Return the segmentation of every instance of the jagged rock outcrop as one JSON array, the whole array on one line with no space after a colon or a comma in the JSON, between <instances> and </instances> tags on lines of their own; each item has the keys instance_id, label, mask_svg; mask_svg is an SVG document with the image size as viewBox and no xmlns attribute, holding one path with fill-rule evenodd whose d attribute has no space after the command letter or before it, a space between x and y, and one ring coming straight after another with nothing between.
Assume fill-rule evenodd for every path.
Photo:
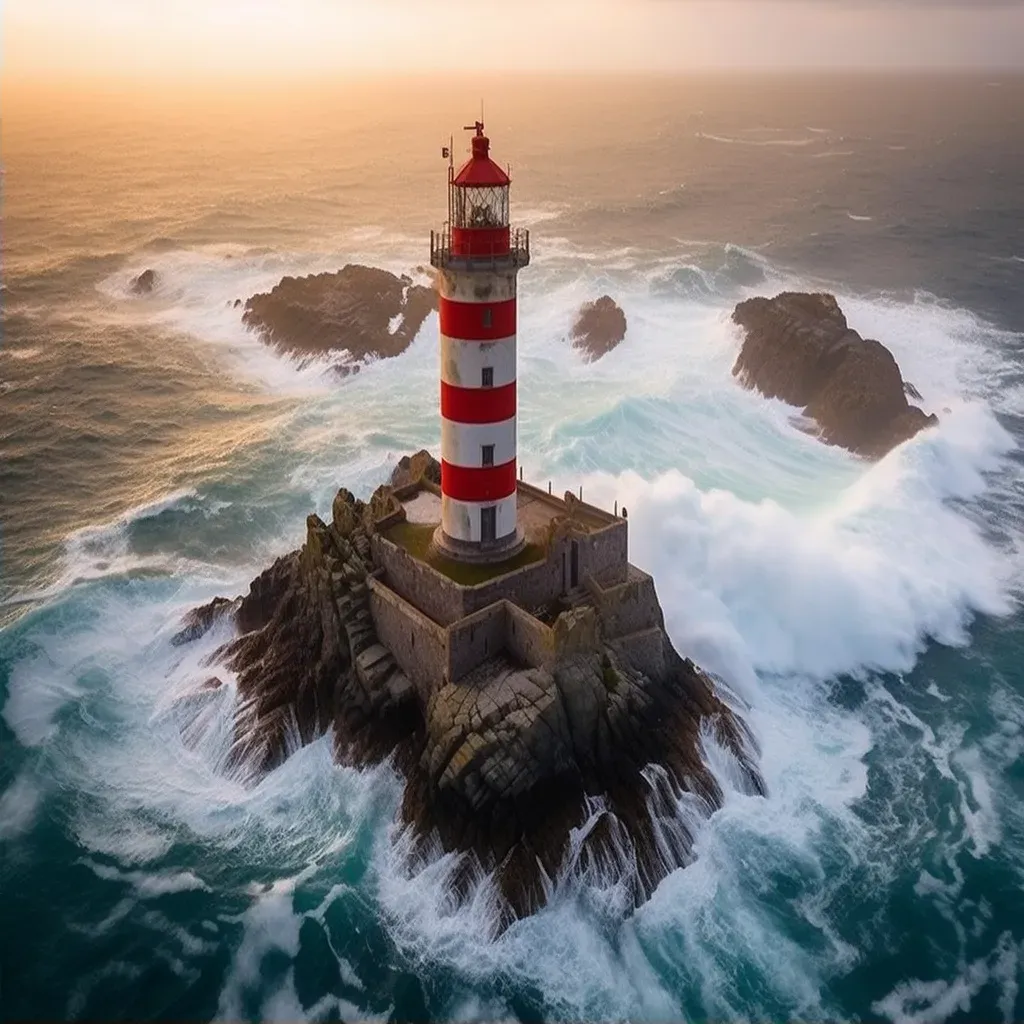
<instances>
[{"instance_id":1,"label":"jagged rock outcrop","mask_svg":"<svg viewBox=\"0 0 1024 1024\"><path fill-rule=\"evenodd\" d=\"M875 459L939 420L907 402L907 393L919 397L913 386L905 383L891 351L878 341L866 339L850 328L835 298L827 294L783 293L772 299L757 297L737 304L732 319L745 330L745 340L732 372L746 386L798 406L818 423L822 440Z\"/></svg>"},{"instance_id":2,"label":"jagged rock outcrop","mask_svg":"<svg viewBox=\"0 0 1024 1024\"><path fill-rule=\"evenodd\" d=\"M240 599L234 601L221 597L215 597L212 601L189 612L183 620L181 629L171 638L171 645L179 646L199 638L209 631L215 623L232 611L236 611L241 603Z\"/></svg>"},{"instance_id":3,"label":"jagged rock outcrop","mask_svg":"<svg viewBox=\"0 0 1024 1024\"><path fill-rule=\"evenodd\" d=\"M152 269L146 269L135 278L132 282L130 288L133 294L140 295L146 295L151 293L155 288L157 281L157 273Z\"/></svg>"},{"instance_id":4,"label":"jagged rock outcrop","mask_svg":"<svg viewBox=\"0 0 1024 1024\"><path fill-rule=\"evenodd\" d=\"M422 480L440 485L441 473L440 463L425 448L411 456L402 456L392 473L390 480L391 488L400 489Z\"/></svg>"},{"instance_id":5,"label":"jagged rock outcrop","mask_svg":"<svg viewBox=\"0 0 1024 1024\"><path fill-rule=\"evenodd\" d=\"M761 791L760 779L743 752L750 747L746 730L717 699L709 681L693 663L680 657L662 632L666 669L656 680L637 670L611 646L599 642L549 669L526 669L500 657L484 663L467 677L438 689L427 708L425 748L409 779L401 812L424 835L439 834L445 849L472 850L480 863L493 870L501 892L515 916L524 916L544 903L543 873L555 879L570 853L570 831L587 825L589 797L602 800L604 813L578 853L596 863L616 859L636 904L642 902L669 871L690 861L693 836L677 815L676 799L686 789L707 814L720 805L723 794L701 759L699 731L703 722L747 767L751 791ZM576 609L567 616L593 616L593 609Z\"/></svg>"},{"instance_id":6,"label":"jagged rock outcrop","mask_svg":"<svg viewBox=\"0 0 1024 1024\"><path fill-rule=\"evenodd\" d=\"M222 646L211 659L235 671L238 691L230 766L254 779L281 762L291 751L333 727L337 758L346 763L365 764L390 756L407 781L400 814L414 832L414 855L428 857L437 838L445 849L465 852L459 883L463 892L478 869L492 872L503 901L504 923L538 909L546 899L545 876L554 879L573 857L578 867L619 873L638 904L668 872L691 859L692 825L679 815L680 800L705 815L721 804L722 793L701 757L701 736L712 734L736 755L753 793L762 791L761 779L749 759L752 743L745 727L718 698L707 675L673 649L660 619L643 633L605 640L600 612L591 604L570 602L552 625L560 656L547 668L529 668L502 652L454 682L441 679L427 697L408 679L377 635L368 597L372 524L396 504L391 487L381 487L367 504L341 489L334 501L330 524L311 514L303 548L279 559L254 581L244 598L194 611L180 637L232 610L242 635ZM433 468L429 455L419 452L401 470Z\"/></svg>"},{"instance_id":7,"label":"jagged rock outcrop","mask_svg":"<svg viewBox=\"0 0 1024 1024\"><path fill-rule=\"evenodd\" d=\"M435 290L379 269L350 263L337 272L298 277L286 276L269 292L252 295L245 303L242 320L277 350L302 358L320 357L334 353L347 356L337 364L342 374L358 369L357 362L369 358L387 358L401 354L412 342L427 316L436 306Z\"/></svg>"},{"instance_id":8,"label":"jagged rock outcrop","mask_svg":"<svg viewBox=\"0 0 1024 1024\"><path fill-rule=\"evenodd\" d=\"M582 306L573 325L571 336L573 347L580 351L588 362L599 359L617 346L624 339L627 325L625 314L609 295L604 295L599 298Z\"/></svg>"}]
</instances>

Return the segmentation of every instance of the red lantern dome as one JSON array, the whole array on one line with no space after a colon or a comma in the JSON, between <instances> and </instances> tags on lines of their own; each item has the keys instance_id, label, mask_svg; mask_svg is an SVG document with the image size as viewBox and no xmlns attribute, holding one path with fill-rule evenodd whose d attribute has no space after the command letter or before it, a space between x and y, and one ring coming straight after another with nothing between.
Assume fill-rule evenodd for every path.
<instances>
[{"instance_id":1,"label":"red lantern dome","mask_svg":"<svg viewBox=\"0 0 1024 1024\"><path fill-rule=\"evenodd\" d=\"M509 174L489 157L489 142L481 120L466 128L476 132L472 140L472 155L453 176L450 183L451 255L467 257L506 257L509 253L510 232L509 227Z\"/></svg>"},{"instance_id":2,"label":"red lantern dome","mask_svg":"<svg viewBox=\"0 0 1024 1024\"><path fill-rule=\"evenodd\" d=\"M472 140L472 156L466 161L455 175L453 181L454 185L465 187L477 186L481 187L496 186L507 186L511 183L508 174L489 157L489 138L483 134L483 122L475 122L473 128L477 131Z\"/></svg>"}]
</instances>

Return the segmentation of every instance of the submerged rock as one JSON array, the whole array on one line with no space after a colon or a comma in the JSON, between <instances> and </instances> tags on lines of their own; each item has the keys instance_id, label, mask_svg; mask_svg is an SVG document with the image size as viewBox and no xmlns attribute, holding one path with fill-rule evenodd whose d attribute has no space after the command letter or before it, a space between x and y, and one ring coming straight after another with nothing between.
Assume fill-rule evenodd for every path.
<instances>
[{"instance_id":1,"label":"submerged rock","mask_svg":"<svg viewBox=\"0 0 1024 1024\"><path fill-rule=\"evenodd\" d=\"M347 364L370 358L387 358L401 354L412 342L427 316L437 306L434 289L412 283L409 277L398 277L382 269L350 264L336 272L298 277L285 276L270 292L253 295L245 303L242 320L265 341L281 352L307 358L347 353Z\"/></svg>"},{"instance_id":2,"label":"submerged rock","mask_svg":"<svg viewBox=\"0 0 1024 1024\"><path fill-rule=\"evenodd\" d=\"M819 425L822 440L875 459L939 420L907 402L907 393L920 398L913 386L905 383L891 351L878 341L866 339L850 328L835 298L829 294L784 293L772 299L758 297L739 303L732 317L745 331L745 340L732 372L746 386L798 406Z\"/></svg>"},{"instance_id":3,"label":"submerged rock","mask_svg":"<svg viewBox=\"0 0 1024 1024\"><path fill-rule=\"evenodd\" d=\"M229 765L252 780L277 766L297 747L333 728L337 759L362 766L390 756L407 781L399 815L412 830L412 857L429 858L437 848L464 853L456 888L463 896L480 870L492 873L501 899L503 925L544 905L549 880L574 867L618 876L635 904L645 899L665 874L692 859L693 822L720 806L723 793L702 758L703 743L712 736L735 756L750 793L764 790L751 756L753 745L746 727L719 698L709 677L671 647L650 578L638 573L624 583L634 616L644 600L649 626L606 622L606 613L577 593L555 618L551 632L557 659L532 668L503 648L454 681L439 677L428 687L409 678L380 637L372 608L373 524L401 506L387 485L366 504L340 489L333 504L331 523L309 515L304 547L279 559L232 606L240 634L212 657L236 673L238 695ZM398 464L395 483L432 477L437 462L422 451ZM696 814L679 817L681 801ZM199 609L192 617L204 622L209 614Z\"/></svg>"},{"instance_id":4,"label":"submerged rock","mask_svg":"<svg viewBox=\"0 0 1024 1024\"><path fill-rule=\"evenodd\" d=\"M152 269L146 269L133 280L130 287L133 294L140 295L150 294L155 288L157 281L157 273Z\"/></svg>"},{"instance_id":5,"label":"submerged rock","mask_svg":"<svg viewBox=\"0 0 1024 1024\"><path fill-rule=\"evenodd\" d=\"M588 361L597 360L615 348L624 339L627 325L625 314L609 295L604 295L596 300L583 305L579 311L571 332L573 347L580 351Z\"/></svg>"}]
</instances>

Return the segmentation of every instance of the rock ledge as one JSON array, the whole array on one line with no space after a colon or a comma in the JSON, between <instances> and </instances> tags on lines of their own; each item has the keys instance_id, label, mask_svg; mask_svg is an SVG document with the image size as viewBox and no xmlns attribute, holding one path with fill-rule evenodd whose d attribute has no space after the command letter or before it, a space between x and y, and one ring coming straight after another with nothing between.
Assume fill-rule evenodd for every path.
<instances>
[{"instance_id":1,"label":"rock ledge","mask_svg":"<svg viewBox=\"0 0 1024 1024\"><path fill-rule=\"evenodd\" d=\"M732 319L745 330L745 340L732 372L746 386L800 407L818 423L822 440L871 458L878 458L939 420L907 402L907 394L920 398L913 386L903 381L900 370L890 351L878 341L866 339L850 328L834 295L783 292L774 298L757 297L737 304Z\"/></svg>"},{"instance_id":2,"label":"rock ledge","mask_svg":"<svg viewBox=\"0 0 1024 1024\"><path fill-rule=\"evenodd\" d=\"M387 358L399 355L412 343L427 316L436 306L435 290L379 268L350 264L335 272L298 277L286 276L268 292L253 295L245 301L242 322L257 332L262 339L279 351L301 358L318 358L333 354L347 357L337 365L343 375L368 358Z\"/></svg>"}]
</instances>

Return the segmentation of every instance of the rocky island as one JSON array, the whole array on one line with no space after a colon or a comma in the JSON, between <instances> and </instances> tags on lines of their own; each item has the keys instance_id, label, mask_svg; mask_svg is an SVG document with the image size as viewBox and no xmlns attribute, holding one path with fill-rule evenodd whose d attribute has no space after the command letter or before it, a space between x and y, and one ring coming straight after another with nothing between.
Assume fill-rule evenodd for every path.
<instances>
[{"instance_id":1,"label":"rocky island","mask_svg":"<svg viewBox=\"0 0 1024 1024\"><path fill-rule=\"evenodd\" d=\"M152 269L146 269L133 279L130 284L130 290L133 295L147 295L152 293L157 283L157 277L156 272Z\"/></svg>"},{"instance_id":2,"label":"rocky island","mask_svg":"<svg viewBox=\"0 0 1024 1024\"><path fill-rule=\"evenodd\" d=\"M581 307L574 322L570 335L573 347L581 353L587 362L593 362L617 347L625 337L627 322L624 312L610 296L604 295L593 301L586 303Z\"/></svg>"},{"instance_id":3,"label":"rocky island","mask_svg":"<svg viewBox=\"0 0 1024 1024\"><path fill-rule=\"evenodd\" d=\"M865 339L851 328L833 295L784 292L774 298L756 297L737 304L732 318L746 334L732 372L744 385L803 408L804 414L817 422L822 440L870 458L879 458L926 427L937 424L938 418L907 402L907 395L921 399L913 386L905 382L891 352L880 341Z\"/></svg>"},{"instance_id":4,"label":"rocky island","mask_svg":"<svg viewBox=\"0 0 1024 1024\"><path fill-rule=\"evenodd\" d=\"M438 306L434 289L379 268L350 264L335 272L298 277L286 276L268 292L255 294L244 302L242 322L278 351L304 360L334 355L340 358L335 368L343 375L357 369L361 361L372 358L389 358L403 353L415 338L427 315Z\"/></svg>"},{"instance_id":5,"label":"rocky island","mask_svg":"<svg viewBox=\"0 0 1024 1024\"><path fill-rule=\"evenodd\" d=\"M366 503L339 489L329 522L309 515L304 546L270 565L240 598L220 598L190 613L173 642L192 643L220 619L231 616L237 634L209 659L235 675L237 690L231 765L253 780L282 762L293 748L332 730L339 762L362 766L389 757L406 781L400 816L419 839L414 856L427 858L436 847L463 852L463 890L479 868L494 874L504 925L543 906L550 880L572 863L622 871L638 904L669 871L690 861L693 838L679 804L706 816L721 804L721 792L702 755L709 736L733 753L750 793L764 792L751 735L700 668L676 652L667 635L653 580L627 560L627 520L576 500L570 492L559 498L519 481L516 501L528 544L505 564L451 562L430 544L440 516L440 466L427 452L403 460ZM197 694L224 685L215 678L197 682Z\"/></svg>"}]
</instances>

